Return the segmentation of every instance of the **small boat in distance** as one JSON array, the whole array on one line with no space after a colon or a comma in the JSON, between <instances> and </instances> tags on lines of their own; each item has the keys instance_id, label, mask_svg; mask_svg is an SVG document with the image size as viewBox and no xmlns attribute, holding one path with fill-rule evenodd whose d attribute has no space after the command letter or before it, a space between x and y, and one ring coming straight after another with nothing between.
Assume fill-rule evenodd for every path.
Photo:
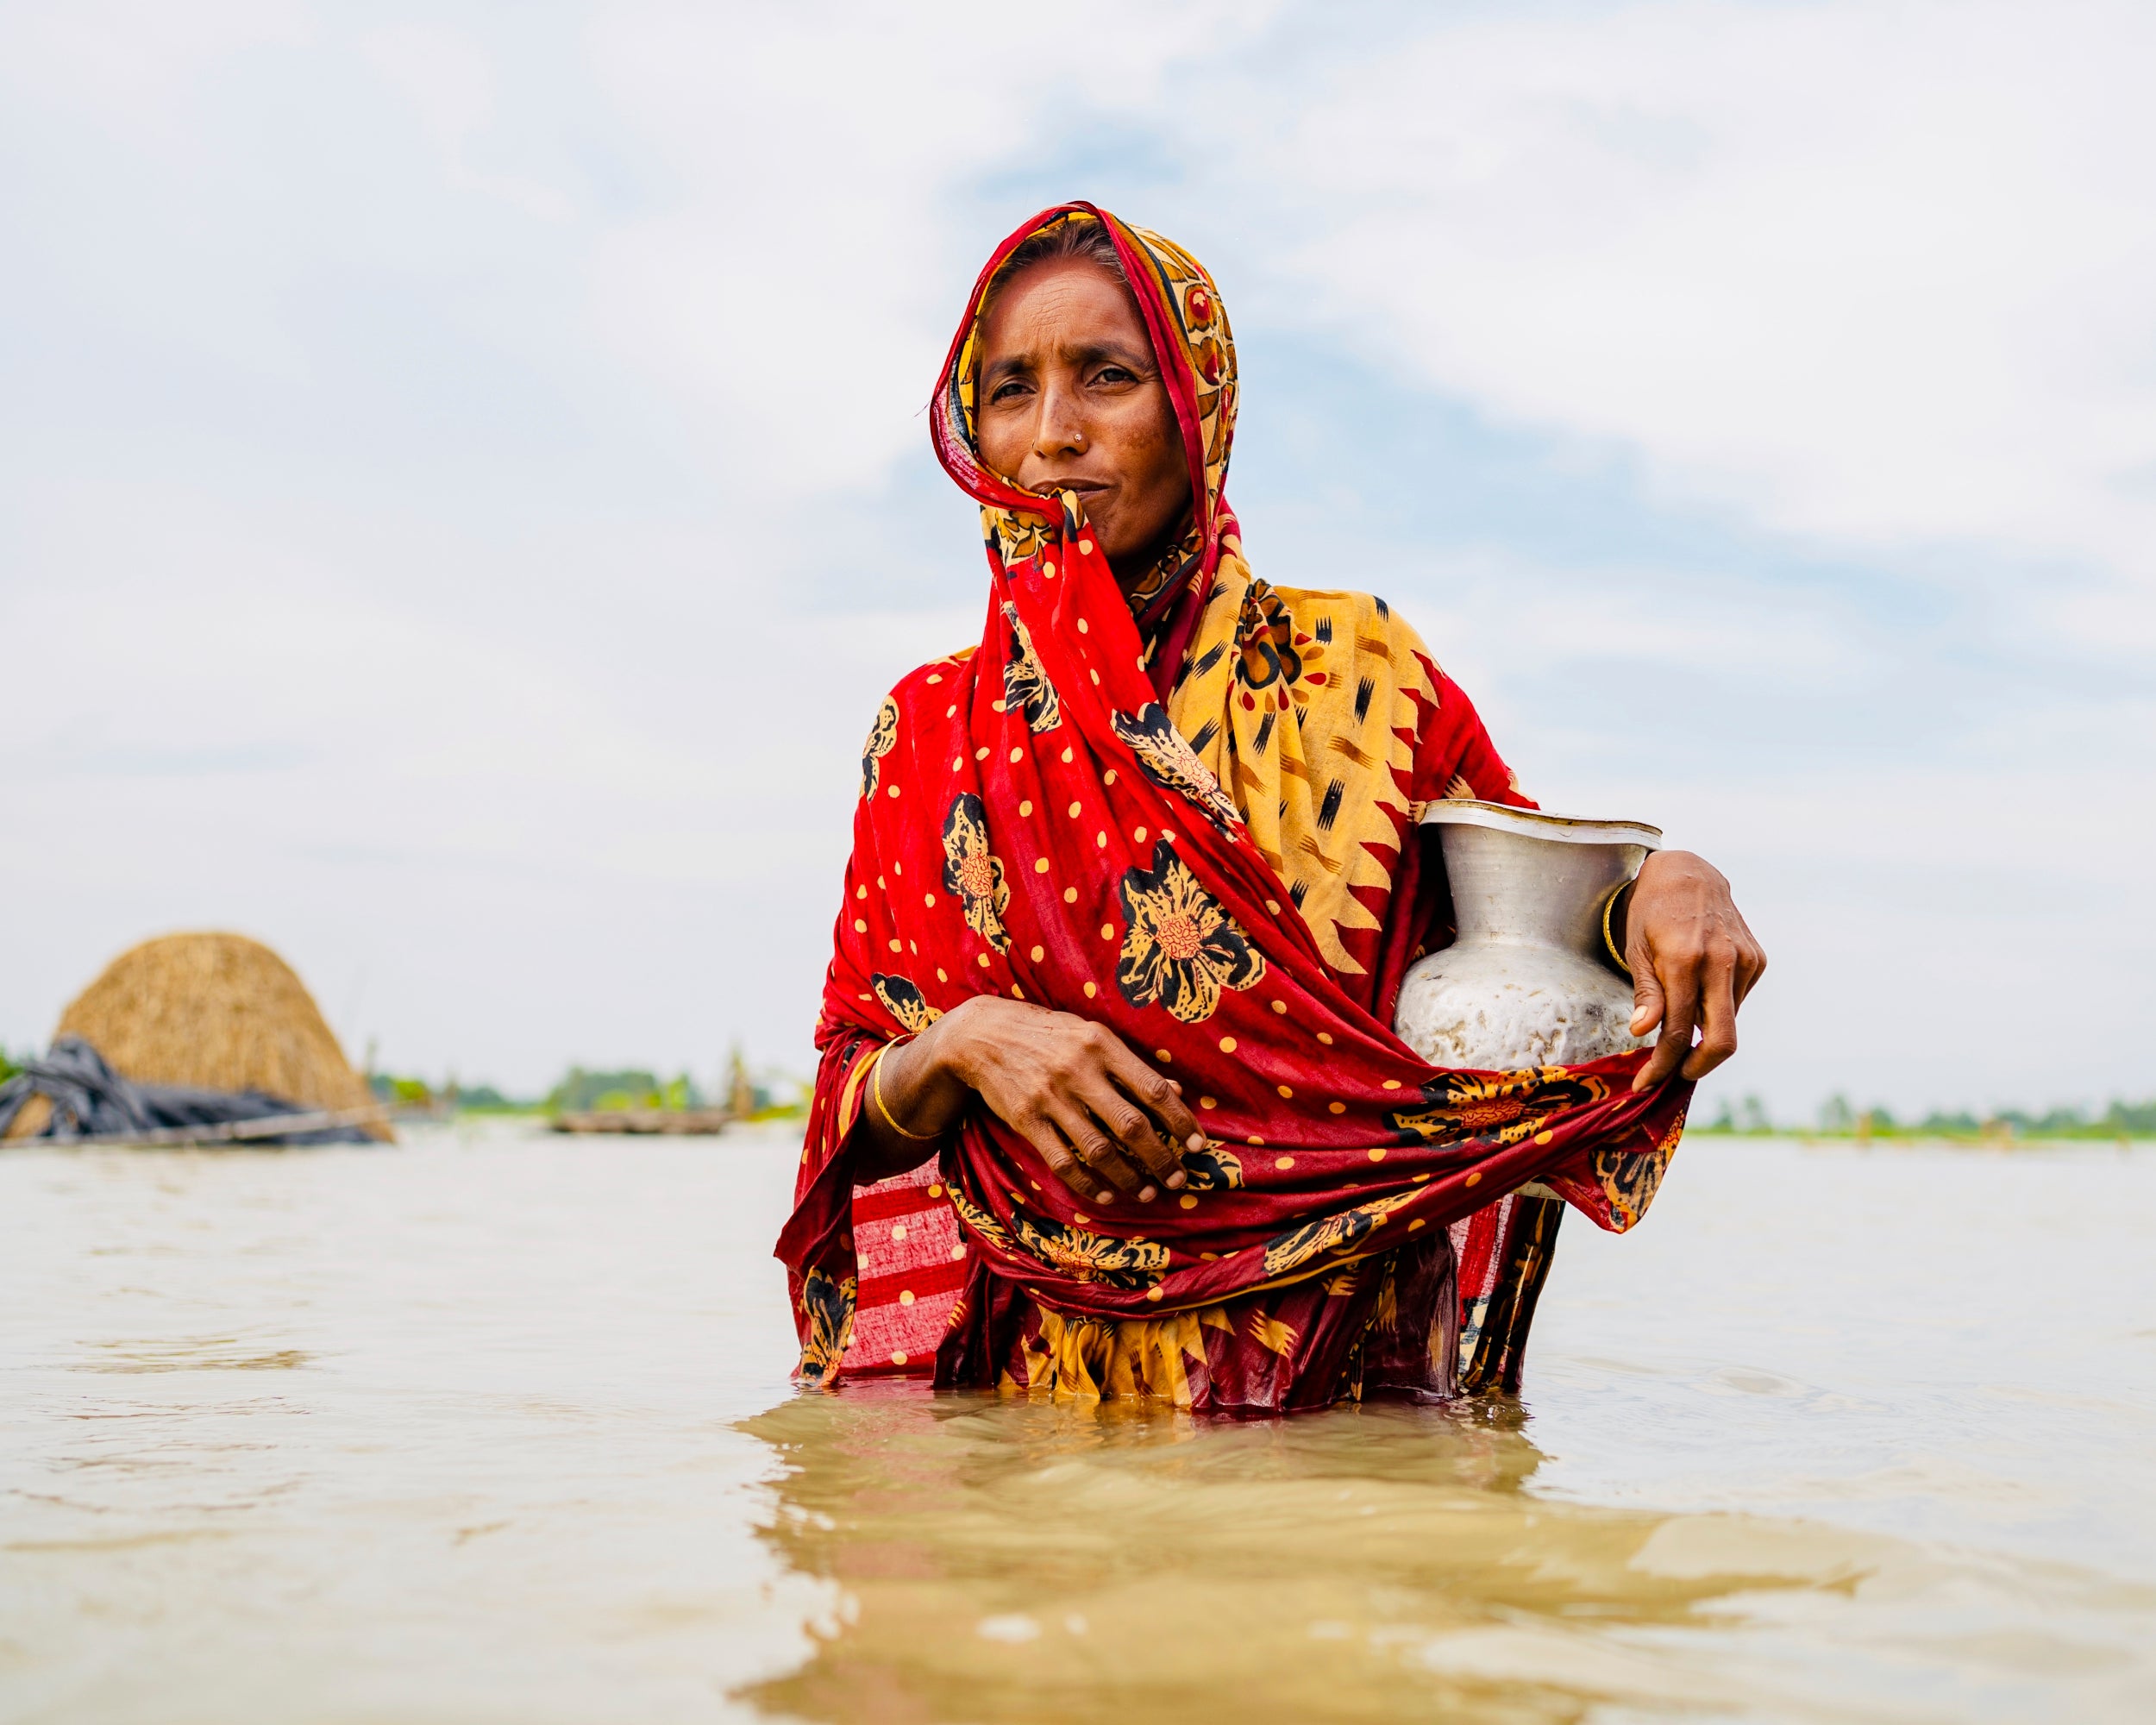
<instances>
[{"instance_id":1,"label":"small boat in distance","mask_svg":"<svg viewBox=\"0 0 2156 1725\"><path fill-rule=\"evenodd\" d=\"M683 1135L709 1135L719 1132L736 1118L730 1107L681 1109L649 1108L601 1109L561 1112L549 1118L549 1129L557 1132L587 1134Z\"/></svg>"},{"instance_id":2,"label":"small boat in distance","mask_svg":"<svg viewBox=\"0 0 2156 1725\"><path fill-rule=\"evenodd\" d=\"M696 1098L686 1078L677 1082L680 1093L665 1098L676 1106L660 1106L662 1098L647 1080L641 1087L647 1094L639 1100L619 1090L596 1097L584 1109L557 1108L549 1120L550 1130L570 1134L712 1135L733 1122L754 1118L763 1098L752 1083L738 1044L730 1053L727 1101L718 1107L694 1106Z\"/></svg>"}]
</instances>

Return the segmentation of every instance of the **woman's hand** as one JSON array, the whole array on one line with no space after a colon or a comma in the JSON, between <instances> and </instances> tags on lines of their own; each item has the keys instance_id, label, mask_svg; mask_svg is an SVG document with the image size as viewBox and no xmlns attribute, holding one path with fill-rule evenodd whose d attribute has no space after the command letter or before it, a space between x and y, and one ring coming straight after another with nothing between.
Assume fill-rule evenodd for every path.
<instances>
[{"instance_id":1,"label":"woman's hand","mask_svg":"<svg viewBox=\"0 0 2156 1725\"><path fill-rule=\"evenodd\" d=\"M1044 1007L986 995L973 997L945 1014L916 1039L881 1057L881 1103L914 1139L891 1132L872 1095L862 1116L879 1151L877 1179L919 1164L923 1142L954 1127L974 1095L1035 1146L1059 1180L1089 1203L1112 1204L1119 1193L1143 1202L1187 1183L1181 1164L1181 1151L1202 1149L1205 1137L1181 1100L1180 1086L1132 1054L1115 1035L1088 1020Z\"/></svg>"},{"instance_id":2,"label":"woman's hand","mask_svg":"<svg viewBox=\"0 0 2156 1725\"><path fill-rule=\"evenodd\" d=\"M1649 855L1625 903L1622 944L1634 978L1636 1007L1630 1031L1639 1038L1660 1024L1661 1038L1632 1087L1636 1093L1664 1082L1682 1067L1683 1076L1695 1081L1727 1060L1737 1048L1737 1009L1766 969L1766 957L1733 903L1727 878L1700 856L1679 850ZM1695 1049L1691 1038L1695 1026L1702 1034Z\"/></svg>"}]
</instances>

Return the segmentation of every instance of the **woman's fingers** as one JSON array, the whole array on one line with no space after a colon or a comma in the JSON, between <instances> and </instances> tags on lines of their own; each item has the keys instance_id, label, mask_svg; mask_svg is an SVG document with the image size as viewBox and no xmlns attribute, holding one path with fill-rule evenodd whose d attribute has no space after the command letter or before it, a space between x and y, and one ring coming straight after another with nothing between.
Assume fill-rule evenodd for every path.
<instances>
[{"instance_id":1,"label":"woman's fingers","mask_svg":"<svg viewBox=\"0 0 2156 1725\"><path fill-rule=\"evenodd\" d=\"M1112 1063L1132 1059L1113 1034L1075 1016L1035 1008L994 1027L1000 1033L975 1038L968 1081L993 1113L1025 1136L1058 1179L1083 1200L1112 1204L1119 1196L1157 1195L1158 1185L1174 1168L1174 1154L1159 1144L1151 1121L1108 1077ZM1137 1069L1142 1082L1148 1069Z\"/></svg>"},{"instance_id":2,"label":"woman's fingers","mask_svg":"<svg viewBox=\"0 0 2156 1725\"><path fill-rule=\"evenodd\" d=\"M1153 1179L1133 1151L1127 1154L1112 1126L1119 1124L1119 1111L1106 1105L1112 1093L1103 1073L1107 1057L1120 1044L1100 1026L1059 1013L1054 1021L1056 1039L1052 1056L1034 1070L1041 1088L1032 1106L1052 1120L1085 1166L1124 1195L1134 1197L1152 1187Z\"/></svg>"},{"instance_id":3,"label":"woman's fingers","mask_svg":"<svg viewBox=\"0 0 2156 1725\"><path fill-rule=\"evenodd\" d=\"M1057 1127L1069 1140L1079 1161L1097 1177L1119 1194L1142 1201L1158 1193L1156 1182L1146 1169L1129 1157L1087 1107L1075 1099L1059 1100L1052 1117Z\"/></svg>"},{"instance_id":4,"label":"woman's fingers","mask_svg":"<svg viewBox=\"0 0 2156 1725\"><path fill-rule=\"evenodd\" d=\"M1690 1051L1682 1067L1683 1077L1695 1081L1729 1058L1737 1049L1736 1020L1735 964L1733 951L1712 955L1704 967L1706 974L1698 1011L1702 1038L1697 1047Z\"/></svg>"},{"instance_id":5,"label":"woman's fingers","mask_svg":"<svg viewBox=\"0 0 2156 1725\"><path fill-rule=\"evenodd\" d=\"M1700 967L1704 974L1701 1044L1688 1058L1683 1070L1687 1078L1697 1079L1727 1060L1738 1047L1737 1012L1765 966L1765 954L1732 905L1729 913L1731 926L1718 935Z\"/></svg>"},{"instance_id":6,"label":"woman's fingers","mask_svg":"<svg viewBox=\"0 0 2156 1725\"><path fill-rule=\"evenodd\" d=\"M1177 1147L1165 1140L1148 1107L1157 1106L1163 1117L1189 1121L1175 1087L1135 1058L1118 1037L1100 1026L1087 1024L1078 1033L1077 1057L1059 1074L1061 1099L1101 1136L1099 1142L1075 1139L1086 1163L1110 1175L1119 1188L1144 1201L1157 1195L1158 1184L1185 1184ZM1137 1182L1134 1187L1116 1176L1122 1168L1133 1171ZM1178 1137L1185 1140L1195 1129L1193 1122Z\"/></svg>"},{"instance_id":7,"label":"woman's fingers","mask_svg":"<svg viewBox=\"0 0 2156 1725\"><path fill-rule=\"evenodd\" d=\"M1690 1052L1692 1033L1697 1013L1697 984L1693 975L1682 972L1674 976L1656 976L1662 1003L1660 1035L1648 1062L1635 1078L1633 1088L1638 1093L1667 1082Z\"/></svg>"},{"instance_id":8,"label":"woman's fingers","mask_svg":"<svg viewBox=\"0 0 2156 1725\"><path fill-rule=\"evenodd\" d=\"M1185 1182L1180 1159L1185 1151L1202 1150L1206 1138L1182 1098L1180 1087L1134 1055L1117 1039L1106 1061L1108 1077L1150 1117L1146 1121L1145 1159L1168 1186L1179 1187Z\"/></svg>"},{"instance_id":9,"label":"woman's fingers","mask_svg":"<svg viewBox=\"0 0 2156 1725\"><path fill-rule=\"evenodd\" d=\"M1724 1063L1736 1049L1736 1012L1765 969L1765 955L1734 905L1725 877L1702 859L1683 852L1661 852L1644 863L1626 907L1626 957L1636 979L1633 1035L1643 1036L1659 1022L1661 1032L1656 1048L1633 1082L1635 1091L1646 1090L1679 1072L1694 1080ZM1702 1032L1700 1046L1691 1046L1695 1026Z\"/></svg>"},{"instance_id":10,"label":"woman's fingers","mask_svg":"<svg viewBox=\"0 0 2156 1725\"><path fill-rule=\"evenodd\" d=\"M1763 948L1739 916L1738 919L1739 949L1736 1000L1739 1007L1763 975L1767 967L1767 958Z\"/></svg>"},{"instance_id":11,"label":"woman's fingers","mask_svg":"<svg viewBox=\"0 0 2156 1725\"><path fill-rule=\"evenodd\" d=\"M1626 956L1634 976L1635 1010L1630 1023L1630 1033L1635 1038L1643 1038L1665 1018L1666 1004L1662 986L1654 971L1651 951L1642 940Z\"/></svg>"},{"instance_id":12,"label":"woman's fingers","mask_svg":"<svg viewBox=\"0 0 2156 1725\"><path fill-rule=\"evenodd\" d=\"M1153 1120L1102 1071L1079 1087L1074 1100L1099 1124L1124 1158L1144 1174L1144 1186L1138 1195L1142 1201L1149 1201L1172 1177L1178 1185L1183 1182L1179 1153L1163 1140Z\"/></svg>"},{"instance_id":13,"label":"woman's fingers","mask_svg":"<svg viewBox=\"0 0 2156 1725\"><path fill-rule=\"evenodd\" d=\"M1079 1198L1092 1202L1113 1201L1113 1195L1094 1172L1084 1165L1053 1121L1040 1115L1017 1127L1040 1154L1053 1175Z\"/></svg>"}]
</instances>

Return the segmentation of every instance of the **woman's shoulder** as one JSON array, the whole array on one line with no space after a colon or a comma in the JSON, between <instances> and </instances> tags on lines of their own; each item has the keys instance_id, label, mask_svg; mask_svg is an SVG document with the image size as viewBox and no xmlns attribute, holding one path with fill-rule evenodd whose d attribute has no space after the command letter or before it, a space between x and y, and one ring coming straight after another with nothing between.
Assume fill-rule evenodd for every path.
<instances>
[{"instance_id":1,"label":"woman's shoulder","mask_svg":"<svg viewBox=\"0 0 2156 1725\"><path fill-rule=\"evenodd\" d=\"M931 701L945 693L944 687L961 677L975 649L971 645L917 667L894 684L881 700L865 742L862 759L862 794L871 798L885 776L883 759L901 745L902 734L907 734L906 747L909 751L920 730L916 721L926 716Z\"/></svg>"},{"instance_id":2,"label":"woman's shoulder","mask_svg":"<svg viewBox=\"0 0 2156 1725\"><path fill-rule=\"evenodd\" d=\"M1307 612L1314 618L1328 614L1335 618L1351 618L1368 625L1368 632L1401 633L1413 637L1414 630L1385 599L1372 593L1356 590L1288 586L1260 582L1255 583L1283 602L1299 618Z\"/></svg>"},{"instance_id":3,"label":"woman's shoulder","mask_svg":"<svg viewBox=\"0 0 2156 1725\"><path fill-rule=\"evenodd\" d=\"M1333 650L1351 649L1357 657L1374 657L1392 663L1397 674L1412 677L1417 670L1433 682L1441 673L1418 630L1382 598L1358 590L1259 586L1288 613L1296 632Z\"/></svg>"},{"instance_id":4,"label":"woman's shoulder","mask_svg":"<svg viewBox=\"0 0 2156 1725\"><path fill-rule=\"evenodd\" d=\"M956 681L977 649L977 643L970 643L950 653L918 665L894 683L885 698L885 706L904 709L929 699L943 687Z\"/></svg>"},{"instance_id":5,"label":"woman's shoulder","mask_svg":"<svg viewBox=\"0 0 2156 1725\"><path fill-rule=\"evenodd\" d=\"M1419 800L1441 796L1471 797L1533 806L1492 745L1472 700L1444 672L1416 630L1382 598L1353 590L1270 588L1261 598L1261 610L1270 610L1275 638L1291 630L1304 683L1333 686L1307 699L1298 691L1303 744L1313 754L1339 748L1343 739L1359 748L1368 742L1369 714L1390 711L1388 727L1413 738L1413 796ZM1352 689L1351 705L1339 699Z\"/></svg>"}]
</instances>

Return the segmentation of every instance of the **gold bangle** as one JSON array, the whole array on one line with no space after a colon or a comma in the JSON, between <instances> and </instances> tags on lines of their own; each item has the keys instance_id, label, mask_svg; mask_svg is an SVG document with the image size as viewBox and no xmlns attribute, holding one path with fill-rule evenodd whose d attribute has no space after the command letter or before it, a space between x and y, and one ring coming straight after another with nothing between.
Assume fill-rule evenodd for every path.
<instances>
[{"instance_id":1,"label":"gold bangle","mask_svg":"<svg viewBox=\"0 0 2156 1725\"><path fill-rule=\"evenodd\" d=\"M1620 951L1613 936L1612 923L1614 907L1620 897L1636 882L1629 878L1613 890L1605 900L1601 919L1601 928L1606 950L1614 963L1627 980L1633 980L1633 973L1623 953Z\"/></svg>"},{"instance_id":2,"label":"gold bangle","mask_svg":"<svg viewBox=\"0 0 2156 1725\"><path fill-rule=\"evenodd\" d=\"M912 1132L897 1121L884 1098L881 1086L881 1070L882 1059L893 1049L908 1038L884 1044L877 1052L870 1076L872 1093L878 1109L888 1126L903 1138L917 1142L935 1142L943 1135L939 1132L924 1134Z\"/></svg>"}]
</instances>

